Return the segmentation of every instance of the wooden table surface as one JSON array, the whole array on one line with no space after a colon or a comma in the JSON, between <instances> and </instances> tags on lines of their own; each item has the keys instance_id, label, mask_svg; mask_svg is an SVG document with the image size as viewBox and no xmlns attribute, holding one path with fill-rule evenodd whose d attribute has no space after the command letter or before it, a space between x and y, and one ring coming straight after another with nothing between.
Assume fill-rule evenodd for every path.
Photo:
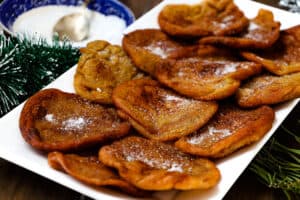
<instances>
[{"instance_id":1,"label":"wooden table surface","mask_svg":"<svg viewBox=\"0 0 300 200\"><path fill-rule=\"evenodd\" d=\"M90 199L78 193L62 186L24 169L6 161L0 159L0 200L79 200ZM260 200L278 200L283 198L282 193L278 191L270 189L259 182L254 174L247 170L246 170L230 190L224 199L227 200L251 200L255 199ZM122 2L132 9L137 18L160 2L160 0L122 0ZM276 5L277 1L270 1L258 0L262 2Z\"/></svg>"}]
</instances>

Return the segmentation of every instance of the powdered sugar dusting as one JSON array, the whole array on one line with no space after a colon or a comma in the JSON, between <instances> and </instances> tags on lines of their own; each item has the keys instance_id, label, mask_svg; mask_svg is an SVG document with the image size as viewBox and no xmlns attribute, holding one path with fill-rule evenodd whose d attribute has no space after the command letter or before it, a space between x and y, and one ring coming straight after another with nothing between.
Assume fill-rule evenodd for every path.
<instances>
[{"instance_id":1,"label":"powdered sugar dusting","mask_svg":"<svg viewBox=\"0 0 300 200\"><path fill-rule=\"evenodd\" d=\"M151 51L151 53L158 55L163 58L167 58L167 55L163 49L157 46L154 46L152 45L145 48L150 51Z\"/></svg>"},{"instance_id":2,"label":"powdered sugar dusting","mask_svg":"<svg viewBox=\"0 0 300 200\"><path fill-rule=\"evenodd\" d=\"M174 103L178 106L183 106L191 104L191 102L192 102L194 101L189 99L183 98L182 97L167 93L167 95L166 93L163 97L163 99L165 103L169 103L174 104Z\"/></svg>"},{"instance_id":3,"label":"powdered sugar dusting","mask_svg":"<svg viewBox=\"0 0 300 200\"><path fill-rule=\"evenodd\" d=\"M149 156L144 155L143 151L142 151L131 154L130 154L126 156L126 160L130 162L133 161L139 161L144 163L149 166L154 168L158 168L166 170L170 172L183 172L183 164L175 162L176 161L164 160L164 161L152 158L147 157Z\"/></svg>"},{"instance_id":4,"label":"powdered sugar dusting","mask_svg":"<svg viewBox=\"0 0 300 200\"><path fill-rule=\"evenodd\" d=\"M85 118L81 117L73 117L71 118L70 118L62 122L63 129L66 130L75 130L82 129L85 125L86 127L87 121Z\"/></svg>"},{"instance_id":5,"label":"powdered sugar dusting","mask_svg":"<svg viewBox=\"0 0 300 200\"><path fill-rule=\"evenodd\" d=\"M184 73L180 71L179 70L178 75L179 77L183 77L184 75Z\"/></svg>"},{"instance_id":6,"label":"powdered sugar dusting","mask_svg":"<svg viewBox=\"0 0 300 200\"><path fill-rule=\"evenodd\" d=\"M177 163L172 163L171 167L166 171L175 172L183 172L182 165L178 165Z\"/></svg>"},{"instance_id":7,"label":"powdered sugar dusting","mask_svg":"<svg viewBox=\"0 0 300 200\"><path fill-rule=\"evenodd\" d=\"M168 95L165 96L164 100L167 101L182 101L183 99L178 97L178 96L168 94Z\"/></svg>"},{"instance_id":8,"label":"powdered sugar dusting","mask_svg":"<svg viewBox=\"0 0 300 200\"><path fill-rule=\"evenodd\" d=\"M53 114L47 114L45 117L46 121L51 122L53 122L55 119Z\"/></svg>"},{"instance_id":9,"label":"powdered sugar dusting","mask_svg":"<svg viewBox=\"0 0 300 200\"><path fill-rule=\"evenodd\" d=\"M258 29L260 29L260 26L257 24L253 22L250 22L248 29L250 31Z\"/></svg>"},{"instance_id":10,"label":"powdered sugar dusting","mask_svg":"<svg viewBox=\"0 0 300 200\"><path fill-rule=\"evenodd\" d=\"M169 172L179 172L181 173L192 170L191 161L194 159L190 156L181 152L174 147L173 146L158 142L146 140L147 139L135 139L128 142L123 143L122 150L119 150L122 152L122 156L126 161L131 162L138 161L143 163L152 168L165 170Z\"/></svg>"},{"instance_id":11,"label":"powdered sugar dusting","mask_svg":"<svg viewBox=\"0 0 300 200\"><path fill-rule=\"evenodd\" d=\"M212 126L208 126L207 130L206 132L195 135L187 140L188 143L193 144L199 144L204 143L206 139L209 139L209 141L216 142L230 135L231 135L231 131L227 129L218 129Z\"/></svg>"},{"instance_id":12,"label":"powdered sugar dusting","mask_svg":"<svg viewBox=\"0 0 300 200\"><path fill-rule=\"evenodd\" d=\"M219 76L222 75L230 73L237 71L237 67L239 66L239 63L226 63L224 67L222 68L217 68L215 72L215 74Z\"/></svg>"},{"instance_id":13,"label":"powdered sugar dusting","mask_svg":"<svg viewBox=\"0 0 300 200\"><path fill-rule=\"evenodd\" d=\"M73 130L80 130L86 127L90 122L91 121L85 118L80 116L81 117L72 117L65 119L60 118L56 118L54 114L48 114L46 115L45 115L44 119L49 122L53 124L59 125L60 126L62 130L68 131Z\"/></svg>"},{"instance_id":14,"label":"powdered sugar dusting","mask_svg":"<svg viewBox=\"0 0 300 200\"><path fill-rule=\"evenodd\" d=\"M149 45L145 47L145 49L150 51L152 53L159 56L164 59L168 57L170 52L174 50L173 48L163 48L163 46L165 47L166 45L163 45L163 43L159 41L160 42L152 43Z\"/></svg>"}]
</instances>

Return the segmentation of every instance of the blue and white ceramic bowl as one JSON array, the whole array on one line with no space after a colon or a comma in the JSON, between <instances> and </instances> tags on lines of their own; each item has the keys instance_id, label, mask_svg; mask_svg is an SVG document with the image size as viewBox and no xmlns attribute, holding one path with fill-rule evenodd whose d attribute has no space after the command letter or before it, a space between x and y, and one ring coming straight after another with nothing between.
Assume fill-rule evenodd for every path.
<instances>
[{"instance_id":1,"label":"blue and white ceramic bowl","mask_svg":"<svg viewBox=\"0 0 300 200\"><path fill-rule=\"evenodd\" d=\"M30 10L34 8L50 5L59 5L76 6L82 4L83 0L4 0L0 5L0 21L3 29L9 33L13 33L12 26L13 28L13 24L19 15ZM89 4L88 8L94 11L100 12L105 15L115 15L124 20L127 26L131 24L135 19L134 15L130 9L120 2L116 0L92 0Z\"/></svg>"}]
</instances>

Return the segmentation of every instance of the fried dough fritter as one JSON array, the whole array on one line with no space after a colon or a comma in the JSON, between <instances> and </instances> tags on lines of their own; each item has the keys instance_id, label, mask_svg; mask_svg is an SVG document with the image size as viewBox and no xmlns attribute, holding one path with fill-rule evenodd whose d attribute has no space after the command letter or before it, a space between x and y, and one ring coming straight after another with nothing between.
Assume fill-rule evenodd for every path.
<instances>
[{"instance_id":1,"label":"fried dough fritter","mask_svg":"<svg viewBox=\"0 0 300 200\"><path fill-rule=\"evenodd\" d=\"M279 75L283 75L291 73L300 72L300 25L298 25L285 30L280 32L280 36L276 43L272 47L258 51L253 52L241 52L242 56L251 61L255 62L260 63L269 71L274 74Z\"/></svg>"},{"instance_id":2,"label":"fried dough fritter","mask_svg":"<svg viewBox=\"0 0 300 200\"><path fill-rule=\"evenodd\" d=\"M186 43L180 42L170 38L168 35L157 29L145 29L143 30L138 30L131 32L124 36L122 41L122 45L124 49L132 59L136 66L143 71L153 75L157 64L161 63L163 59L172 58L177 58L193 55L196 53L197 45L193 44Z\"/></svg>"},{"instance_id":3,"label":"fried dough fritter","mask_svg":"<svg viewBox=\"0 0 300 200\"><path fill-rule=\"evenodd\" d=\"M261 65L253 62L249 62L234 60L226 55L223 55L225 57L218 57L222 55L211 56L207 54L205 57L199 57L176 60L169 60L158 67L157 68L155 76L160 82L175 90L179 93L200 100L218 100L223 99L235 93L240 85L240 81L245 79L252 75L260 73L261 69Z\"/></svg>"},{"instance_id":4,"label":"fried dough fritter","mask_svg":"<svg viewBox=\"0 0 300 200\"><path fill-rule=\"evenodd\" d=\"M233 48L241 48L256 49L254 48L262 49L270 47L276 42L279 37L280 33L280 23L274 20L273 13L270 11L264 9L260 9L257 16L251 20L247 29L241 33L233 36L213 36L205 37L199 40L199 44L221 44Z\"/></svg>"},{"instance_id":5,"label":"fried dough fritter","mask_svg":"<svg viewBox=\"0 0 300 200\"><path fill-rule=\"evenodd\" d=\"M19 124L20 130L23 137L32 147L46 151L65 151L73 149L77 149L101 143L110 140L119 138L127 134L130 128L130 124L124 121L119 118L115 109L113 108L107 108L84 99L77 95L69 93L66 93L56 89L46 89L38 92L27 100L20 115Z\"/></svg>"},{"instance_id":6,"label":"fried dough fritter","mask_svg":"<svg viewBox=\"0 0 300 200\"><path fill-rule=\"evenodd\" d=\"M254 78L248 81L237 90L236 97L238 104L242 107L254 107L262 105L266 105L275 104L296 98L300 97L300 72L281 76L276 76L268 74L265 74Z\"/></svg>"},{"instance_id":7,"label":"fried dough fritter","mask_svg":"<svg viewBox=\"0 0 300 200\"><path fill-rule=\"evenodd\" d=\"M106 166L95 156L82 156L75 154L64 154L60 152L50 152L48 155L48 164L53 168L65 172L71 176L87 184L95 186L111 186L119 189L131 195L136 196L145 196L147 192L140 190L131 184L122 179L122 178L110 168Z\"/></svg>"},{"instance_id":8,"label":"fried dough fritter","mask_svg":"<svg viewBox=\"0 0 300 200\"><path fill-rule=\"evenodd\" d=\"M162 190L177 189L181 190L200 189L207 189L216 185L220 178L220 173L213 162L206 159L194 157L188 154L183 153L173 146L168 144L139 137L130 136L132 137L127 137L110 145L102 147L99 152L99 158L104 164L117 169L121 177L137 187L146 190Z\"/></svg>"},{"instance_id":9,"label":"fried dough fritter","mask_svg":"<svg viewBox=\"0 0 300 200\"><path fill-rule=\"evenodd\" d=\"M241 109L236 106L228 104L221 106L217 113L206 126L200 129L194 133L186 137L183 137L176 142L175 146L185 152L203 157L219 158L224 157L242 147L253 143L259 140L268 132L272 125L274 118L274 111L269 106L263 106L256 109L246 110Z\"/></svg>"},{"instance_id":10,"label":"fried dough fritter","mask_svg":"<svg viewBox=\"0 0 300 200\"><path fill-rule=\"evenodd\" d=\"M183 97L167 89L165 89L156 81L148 79L139 79L135 80L132 80L122 84L115 88L113 92L113 100L116 106L121 112L119 112L120 116L124 118L130 122L134 128L138 130L140 134L152 139L164 141L175 139L193 132L205 124L212 116L216 111L218 106L216 102L206 102Z\"/></svg>"},{"instance_id":11,"label":"fried dough fritter","mask_svg":"<svg viewBox=\"0 0 300 200\"><path fill-rule=\"evenodd\" d=\"M236 34L244 30L248 25L249 21L244 15L242 11L234 4L233 0L206 0L201 3L193 5L182 4L178 4L170 5L165 6L159 14L158 21L160 28L165 32L173 36L182 37L200 37L212 35L216 35L219 36Z\"/></svg>"},{"instance_id":12,"label":"fried dough fritter","mask_svg":"<svg viewBox=\"0 0 300 200\"><path fill-rule=\"evenodd\" d=\"M88 43L87 48L82 48L81 51L82 54L79 61L74 78L74 86L76 93L85 98L97 102L107 104L112 104L111 94L114 87L121 83L125 81L130 80L137 74L137 69L133 64L131 60L126 54L120 46L116 45L112 45L105 41L98 40Z\"/></svg>"}]
</instances>

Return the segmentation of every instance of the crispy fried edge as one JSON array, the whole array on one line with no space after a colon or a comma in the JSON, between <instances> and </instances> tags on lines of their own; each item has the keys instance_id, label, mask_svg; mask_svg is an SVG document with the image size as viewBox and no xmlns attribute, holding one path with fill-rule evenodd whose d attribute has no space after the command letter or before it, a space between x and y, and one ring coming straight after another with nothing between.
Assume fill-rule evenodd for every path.
<instances>
[{"instance_id":1,"label":"crispy fried edge","mask_svg":"<svg viewBox=\"0 0 300 200\"><path fill-rule=\"evenodd\" d=\"M286 75L292 73L300 72L300 60L299 58L299 63L295 64L290 64L285 66L277 65L276 64L276 63L269 59L264 58L255 54L255 53L244 51L246 52L241 52L241 55L246 59L262 64L264 68L270 72L277 75L281 76L282 75ZM300 25L297 25L295 26L282 31L283 32L285 32L289 34L294 34L294 32L298 29L300 29ZM279 39L277 40L280 40L280 36Z\"/></svg>"},{"instance_id":2,"label":"crispy fried edge","mask_svg":"<svg viewBox=\"0 0 300 200\"><path fill-rule=\"evenodd\" d=\"M50 97L60 94L68 96L66 98L78 96L80 98L78 95L69 93L63 92L57 89L46 89L38 92L28 99L24 105L20 115L19 122L19 127L21 134L26 142L35 148L40 150L47 151L54 151L56 150L65 151L82 148L99 143L104 140L111 139L107 133L105 139L102 139L102 137L96 136L91 137L82 139L81 143L72 141L71 142L65 141L62 143L50 143L52 144L42 142L39 137L39 134L37 130L34 125L35 117L31 111L37 109L36 105L39 105L40 100L50 95ZM120 138L128 133L130 128L130 124L128 122L123 122L120 126L120 130L112 132L115 133L120 133L115 138ZM101 141L98 139L101 138Z\"/></svg>"},{"instance_id":3,"label":"crispy fried edge","mask_svg":"<svg viewBox=\"0 0 300 200\"><path fill-rule=\"evenodd\" d=\"M193 24L189 26L187 27L189 28L183 28L170 22L169 21L167 16L165 16L164 10L167 9L172 9L173 6L188 6L185 4L174 4L168 5L163 8L159 14L158 19L158 23L161 29L165 32L176 37L181 37L185 38L194 37L201 37L211 35L229 35L236 34L243 31L248 25L249 23L248 19L244 16L243 12L233 3L230 5L230 9L233 10L237 10L238 13L240 17L239 22L234 24L234 28L230 30L211 31L203 29L202 26L200 29L197 25ZM228 0L229 3L234 1ZM202 5L207 2L203 1ZM198 4L194 5L195 6L199 6ZM192 7L193 5L192 5L188 7Z\"/></svg>"},{"instance_id":4,"label":"crispy fried edge","mask_svg":"<svg viewBox=\"0 0 300 200\"><path fill-rule=\"evenodd\" d=\"M197 85L193 80L192 82L188 79L181 79L180 77L176 77L168 78L168 68L175 64L177 64L170 60L158 66L154 76L163 84L176 91L181 94L200 100L210 101L214 100L218 100L226 98L232 95L237 91L240 86L241 82L240 80L246 79L247 76L250 76L261 72L261 65L259 64L249 70L250 69L241 69L241 73L236 73L238 72L228 74L223 77L218 77L206 82L197 82ZM198 86L202 85L201 90Z\"/></svg>"},{"instance_id":5,"label":"crispy fried edge","mask_svg":"<svg viewBox=\"0 0 300 200\"><path fill-rule=\"evenodd\" d=\"M269 40L257 41L253 40L250 38L237 37L231 36L210 36L202 38L199 40L199 44L212 44L217 45L219 44L233 48L240 48L246 49L244 48L257 49L262 49L270 47L277 41L280 35L280 22L273 21L275 25L276 24L278 28L278 30L272 34L275 35ZM254 20L259 17L261 18L266 16L259 16L262 15L261 12L265 12L263 15L267 14L269 18L273 19L273 15L272 12L264 9L260 9L258 15Z\"/></svg>"},{"instance_id":6,"label":"crispy fried edge","mask_svg":"<svg viewBox=\"0 0 300 200\"><path fill-rule=\"evenodd\" d=\"M157 191L173 189L185 190L198 189L208 189L213 187L217 184L220 179L221 175L218 169L214 163L206 159L198 158L199 162L205 160L206 164L210 166L212 170L212 174L204 174L204 178L203 176L201 181L198 176L195 181L195 177L190 177L186 174L181 174L178 172L169 172L164 170L158 169L149 169L149 166L143 163L138 161L128 162L122 163L117 160L110 154L110 150L111 146L108 145L101 148L99 152L99 158L102 162L111 167L116 168L119 172L120 176L137 187L146 190L157 190ZM187 187L187 183L191 182L194 184L196 182L203 186L193 187ZM140 172L142 180L136 180L136 176L134 176ZM206 183L206 186L202 185Z\"/></svg>"},{"instance_id":7,"label":"crispy fried edge","mask_svg":"<svg viewBox=\"0 0 300 200\"><path fill-rule=\"evenodd\" d=\"M267 89L261 88L254 95L252 94L251 96L247 95L247 88L243 88L243 84L238 90L235 97L239 106L247 108L256 107L262 105L269 105L276 104L287 101L300 96L300 85L294 84L300 82L300 72L296 73L285 75L277 78L281 78L286 80L284 84L282 83L276 87L271 85L267 86ZM291 82L294 86L292 87L288 86ZM290 78L294 76L296 77L296 82L294 78ZM249 81L255 81L256 76L255 78ZM249 98L245 98L245 96L247 97Z\"/></svg>"},{"instance_id":8,"label":"crispy fried edge","mask_svg":"<svg viewBox=\"0 0 300 200\"><path fill-rule=\"evenodd\" d=\"M259 56L254 53L250 52L241 52L241 55L248 60L256 62L262 64L262 66L270 72L276 75L282 76L283 75L300 72L300 60L299 58L299 63L295 64L290 64L285 66L277 65L273 60L267 59L264 58Z\"/></svg>"},{"instance_id":9,"label":"crispy fried edge","mask_svg":"<svg viewBox=\"0 0 300 200\"><path fill-rule=\"evenodd\" d=\"M155 131L149 127L147 127L140 123L140 120L131 115L131 110L128 108L124 107L122 101L124 100L119 98L117 94L120 92L118 91L123 91L127 88L124 88L128 82L124 84L120 84L117 88L114 89L112 97L115 105L118 109L117 114L122 118L129 121L133 127L139 131L139 133L147 137L155 140L166 141L176 139L185 135L187 135L198 129L204 125L214 114L217 110L218 109L218 105L217 103L212 101L210 102L212 107L211 108L211 116L207 116L207 118L199 120L199 123L188 129L190 131L185 131L183 134L180 130L176 132L181 132L181 134L178 134L170 136L172 134L164 134L164 136L159 135L155 134L152 134L151 131ZM153 86L159 86L159 83L155 81L149 79L145 79L141 80L134 80L137 81L141 81L149 83Z\"/></svg>"},{"instance_id":10,"label":"crispy fried edge","mask_svg":"<svg viewBox=\"0 0 300 200\"><path fill-rule=\"evenodd\" d=\"M138 197L142 197L149 196L149 192L143 191L137 188L124 180L115 178L111 178L107 180L103 180L99 182L99 180L91 180L83 175L75 173L72 169L69 168L66 160L65 155L60 152L54 151L56 152L50 152L48 155L48 164L53 168L57 170L62 171L68 174L74 178L80 181L89 185L96 186L111 186L115 187L128 194ZM103 167L107 168L107 170L109 170L108 166L105 166L103 163Z\"/></svg>"},{"instance_id":11,"label":"crispy fried edge","mask_svg":"<svg viewBox=\"0 0 300 200\"><path fill-rule=\"evenodd\" d=\"M214 158L219 158L224 157L232 153L245 146L249 145L258 141L271 129L274 119L274 113L273 109L267 106L263 106L259 108L262 114L259 119L255 121L250 125L241 128L235 131L229 136L214 144L208 148L200 148L187 142L187 137L184 137L175 142L175 146L185 152L188 153L200 156Z\"/></svg>"},{"instance_id":12,"label":"crispy fried edge","mask_svg":"<svg viewBox=\"0 0 300 200\"><path fill-rule=\"evenodd\" d=\"M103 92L100 93L95 90L88 91L90 90L88 89L84 82L84 78L85 79L81 72L76 72L74 76L74 80L73 83L76 93L84 98L88 99L94 102L106 104L112 104L112 100L111 97L108 92L103 93Z\"/></svg>"},{"instance_id":13,"label":"crispy fried edge","mask_svg":"<svg viewBox=\"0 0 300 200\"><path fill-rule=\"evenodd\" d=\"M129 56L132 60L135 65L141 70L150 74L151 75L153 75L155 70L155 66L163 60L160 56L151 53L141 47L138 46L134 44L132 44L132 37L135 38L134 35L140 30L136 30L125 35L124 36L122 40L122 46L124 50ZM157 29L146 29L142 31L148 31L152 32L153 31L157 31Z\"/></svg>"}]
</instances>

